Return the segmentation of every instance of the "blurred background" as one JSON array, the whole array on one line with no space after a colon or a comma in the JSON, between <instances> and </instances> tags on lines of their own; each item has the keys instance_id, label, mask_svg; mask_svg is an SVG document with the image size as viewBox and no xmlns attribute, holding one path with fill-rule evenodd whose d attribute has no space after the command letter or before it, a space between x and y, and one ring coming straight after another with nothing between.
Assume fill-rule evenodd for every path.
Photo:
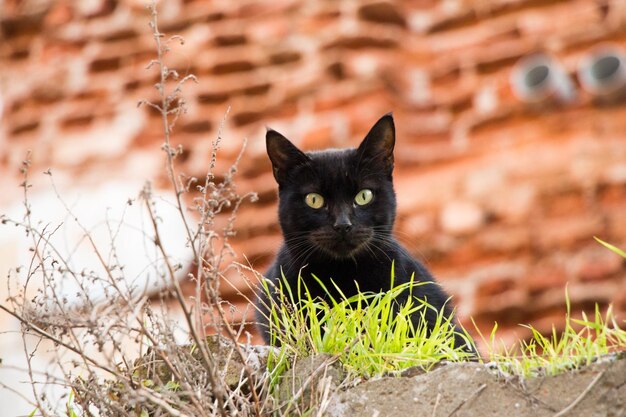
<instances>
[{"instance_id":1,"label":"blurred background","mask_svg":"<svg viewBox=\"0 0 626 417\"><path fill-rule=\"evenodd\" d=\"M379 116L393 110L397 129L395 182L399 205L397 228L400 238L454 296L463 324L470 317L487 333L497 320L506 342L529 334L517 323L529 323L546 332L564 321L566 285L574 312L613 303L620 319L626 318L626 269L621 258L595 243L593 235L626 248L626 3L622 0L511 0L299 1L167 0L159 3L161 32L182 35L186 42L168 55L168 64L182 75L194 73L199 84L188 83L183 91L189 110L176 124L172 141L185 147L177 165L184 174L203 178L220 123L229 108L216 172L224 172L236 158L245 137L249 141L236 179L240 192L257 191L260 201L242 206L233 245L260 272L268 265L282 238L276 220L276 188L265 152L265 125L280 131L303 149L356 146ZM0 212L19 213L21 196L19 168L27 150L32 149L34 196L39 199L39 216L44 219L56 200L42 171L52 167L61 194L78 196L97 207L120 205L138 194L145 179L153 180L156 188L168 188L164 161L162 126L158 113L136 105L140 99L156 99L157 72L144 69L156 55L144 0L0 0ZM19 235L0 236L0 273L20 262ZM223 284L223 296L243 313L247 303L238 290L251 296L243 279L232 276L233 287ZM88 221L97 221L97 210L87 204L84 213ZM8 326L7 317L0 315L0 326ZM183 233L174 226L170 235Z\"/></svg>"}]
</instances>

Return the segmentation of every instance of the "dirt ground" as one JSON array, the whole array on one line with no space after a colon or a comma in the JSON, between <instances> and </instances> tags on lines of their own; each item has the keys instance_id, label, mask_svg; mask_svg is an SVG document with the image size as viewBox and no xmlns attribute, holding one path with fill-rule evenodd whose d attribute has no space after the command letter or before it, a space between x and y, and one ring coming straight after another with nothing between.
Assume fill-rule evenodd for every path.
<instances>
[{"instance_id":1,"label":"dirt ground","mask_svg":"<svg viewBox=\"0 0 626 417\"><path fill-rule=\"evenodd\" d=\"M467 416L504 416L508 417L527 416L539 417L586 416L626 417L626 358L608 357L581 369L558 375L525 379L505 376L486 365L476 363L446 364L428 373L405 372L405 376L384 377L361 382L348 387L339 385L341 378L338 364L329 364L329 357L313 357L302 361L295 366L286 380L282 396L284 401L300 391L299 409L303 410L314 403L316 411L325 416L340 417L430 416L434 417ZM303 383L308 386L301 390Z\"/></svg>"}]
</instances>

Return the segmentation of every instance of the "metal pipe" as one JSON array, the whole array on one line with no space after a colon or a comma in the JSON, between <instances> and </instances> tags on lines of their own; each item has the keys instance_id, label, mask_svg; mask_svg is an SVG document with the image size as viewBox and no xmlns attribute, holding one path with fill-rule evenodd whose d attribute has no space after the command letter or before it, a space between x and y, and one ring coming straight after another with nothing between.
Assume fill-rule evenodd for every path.
<instances>
[{"instance_id":1,"label":"metal pipe","mask_svg":"<svg viewBox=\"0 0 626 417\"><path fill-rule=\"evenodd\" d=\"M596 48L581 60L578 67L578 77L583 89L600 101L611 102L626 98L626 52L620 47L613 45L603 45Z\"/></svg>"},{"instance_id":2,"label":"metal pipe","mask_svg":"<svg viewBox=\"0 0 626 417\"><path fill-rule=\"evenodd\" d=\"M557 103L568 103L575 99L576 95L576 91L572 80L563 67L553 58L545 54L535 54L520 59L513 69L511 75L510 81L513 92L518 99L524 102L532 104Z\"/></svg>"}]
</instances>

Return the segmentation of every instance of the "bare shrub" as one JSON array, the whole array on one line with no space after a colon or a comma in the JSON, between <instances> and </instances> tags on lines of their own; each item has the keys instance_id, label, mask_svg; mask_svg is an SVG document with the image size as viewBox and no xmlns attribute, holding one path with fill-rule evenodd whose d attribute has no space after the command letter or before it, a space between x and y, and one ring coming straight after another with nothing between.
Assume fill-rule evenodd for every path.
<instances>
[{"instance_id":1,"label":"bare shrub","mask_svg":"<svg viewBox=\"0 0 626 417\"><path fill-rule=\"evenodd\" d=\"M0 308L19 320L24 350L35 407L40 415L131 416L194 416L267 415L273 411L269 395L263 349L238 344L244 328L230 325L228 314L229 306L219 297L219 282L227 270L235 267L229 240L232 236L238 208L244 201L256 199L252 194L238 195L234 182L238 159L219 181L213 172L222 135L222 128L214 141L207 174L204 179L189 178L177 172L175 162L182 149L172 145L170 140L176 120L187 111L181 92L184 83L196 81L193 75L180 76L176 71L167 67L165 58L171 46L185 42L178 36L167 37L158 30L156 3L149 7L157 55L147 68L160 71L160 79L156 86L160 102L140 102L160 113L163 126L167 173L175 196L174 202L193 262L193 270L185 277L195 283L195 291L190 299L184 294L179 281L185 266L167 252L162 232L158 201L148 182L137 199L145 208L150 227L145 232L157 256L149 267L159 279L158 293L132 283L117 255L115 245L116 226L108 225L112 240L109 250L100 248L69 206L65 205L68 217L83 229L83 237L100 264L98 268L86 270L69 262L52 238L63 225L52 226L33 221L29 197L29 157L22 166L25 214L23 221L0 217L3 225L14 225L24 230L31 243L32 260L28 266L12 270L9 283L24 275L24 283L16 287L9 285L9 298ZM33 360L44 348L54 350L53 369L41 372L32 365ZM59 384L68 391L63 404L47 395L44 388L50 384ZM224 213L230 218L225 228L217 230L216 217ZM188 195L196 217L191 217L183 202ZM170 313L172 304L183 319L181 324ZM176 342L181 331L188 339L183 343ZM74 301L68 300L67 287L72 288ZM218 335L208 337L207 328L213 329ZM52 172L48 172L55 190Z\"/></svg>"}]
</instances>

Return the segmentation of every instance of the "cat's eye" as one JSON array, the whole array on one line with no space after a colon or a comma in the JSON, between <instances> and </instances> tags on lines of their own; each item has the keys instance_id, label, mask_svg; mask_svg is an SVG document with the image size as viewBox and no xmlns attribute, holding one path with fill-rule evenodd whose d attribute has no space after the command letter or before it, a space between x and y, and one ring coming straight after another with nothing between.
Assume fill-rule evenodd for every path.
<instances>
[{"instance_id":1,"label":"cat's eye","mask_svg":"<svg viewBox=\"0 0 626 417\"><path fill-rule=\"evenodd\" d=\"M314 209L319 209L323 207L324 205L324 197L319 194L315 193L310 193L306 195L305 200L306 204L310 207Z\"/></svg>"},{"instance_id":2,"label":"cat's eye","mask_svg":"<svg viewBox=\"0 0 626 417\"><path fill-rule=\"evenodd\" d=\"M355 203L361 206L365 205L371 202L373 198L373 192L369 189L364 189L360 191L359 191L355 197L354 202L355 200Z\"/></svg>"}]
</instances>

